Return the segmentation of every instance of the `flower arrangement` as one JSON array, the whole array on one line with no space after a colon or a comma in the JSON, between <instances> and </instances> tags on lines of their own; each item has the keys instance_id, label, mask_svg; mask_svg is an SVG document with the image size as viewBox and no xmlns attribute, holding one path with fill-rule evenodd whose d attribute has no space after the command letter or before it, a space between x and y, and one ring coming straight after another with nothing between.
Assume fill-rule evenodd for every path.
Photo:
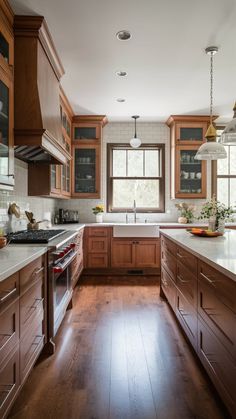
<instances>
[{"instance_id":1,"label":"flower arrangement","mask_svg":"<svg viewBox=\"0 0 236 419\"><path fill-rule=\"evenodd\" d=\"M196 209L196 207L194 205L188 204L184 202L183 203L175 204L175 206L180 212L180 218L183 218L187 220L188 221L183 221L181 222L186 222L188 223L192 222L192 221L194 217L194 212ZM182 221L178 221L180 222Z\"/></svg>"},{"instance_id":2,"label":"flower arrangement","mask_svg":"<svg viewBox=\"0 0 236 419\"><path fill-rule=\"evenodd\" d=\"M213 195L213 197L204 204L201 210L200 215L197 219L204 219L202 220L210 219L210 217L214 217L215 219L215 228L217 229L219 225L219 221L221 220L228 221L232 221L233 219L232 215L234 211L233 211L232 207L226 207L225 204L224 204L219 201L217 201L215 195Z\"/></svg>"},{"instance_id":3,"label":"flower arrangement","mask_svg":"<svg viewBox=\"0 0 236 419\"><path fill-rule=\"evenodd\" d=\"M105 212L104 211L104 207L101 203L100 205L96 205L93 209L92 207L93 214L97 215L97 214Z\"/></svg>"}]
</instances>

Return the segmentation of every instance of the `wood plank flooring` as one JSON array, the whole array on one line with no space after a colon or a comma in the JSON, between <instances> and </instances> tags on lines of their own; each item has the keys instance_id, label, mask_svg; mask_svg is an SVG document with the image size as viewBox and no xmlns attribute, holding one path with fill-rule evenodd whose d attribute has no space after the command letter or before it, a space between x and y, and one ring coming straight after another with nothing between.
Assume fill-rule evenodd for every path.
<instances>
[{"instance_id":1,"label":"wood plank flooring","mask_svg":"<svg viewBox=\"0 0 236 419\"><path fill-rule=\"evenodd\" d=\"M120 280L116 278L93 278L85 277L75 291L72 310L68 311L56 338L57 352L49 358L41 357L22 390L9 416L13 419L149 419L226 419L227 415L214 391L176 323L168 305L159 296L159 286L154 282L146 282L147 278L130 278Z\"/></svg>"}]
</instances>

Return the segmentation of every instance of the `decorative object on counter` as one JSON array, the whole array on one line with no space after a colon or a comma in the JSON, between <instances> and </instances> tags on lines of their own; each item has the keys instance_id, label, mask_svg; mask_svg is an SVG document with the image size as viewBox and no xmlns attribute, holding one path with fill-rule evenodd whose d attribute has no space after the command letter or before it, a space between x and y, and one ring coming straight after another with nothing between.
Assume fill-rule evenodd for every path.
<instances>
[{"instance_id":1,"label":"decorative object on counter","mask_svg":"<svg viewBox=\"0 0 236 419\"><path fill-rule=\"evenodd\" d=\"M209 224L208 226L208 230L215 231L220 231L222 234L224 231L224 224L226 220L229 221L233 221L232 215L233 211L232 207L227 207L222 203L221 202L216 200L216 196L214 194L213 197L204 204L201 210L200 215L198 219L208 220Z\"/></svg>"},{"instance_id":2,"label":"decorative object on counter","mask_svg":"<svg viewBox=\"0 0 236 419\"><path fill-rule=\"evenodd\" d=\"M138 115L135 115L131 117L135 120L135 132L134 137L130 140L130 144L132 148L136 148L140 147L141 143L141 141L138 137L137 139L136 128L136 121L139 117Z\"/></svg>"},{"instance_id":3,"label":"decorative object on counter","mask_svg":"<svg viewBox=\"0 0 236 419\"><path fill-rule=\"evenodd\" d=\"M100 205L96 205L93 209L92 207L93 214L97 215L96 216L96 221L97 223L101 223L103 222L103 218L104 206L102 204L98 204Z\"/></svg>"},{"instance_id":4,"label":"decorative object on counter","mask_svg":"<svg viewBox=\"0 0 236 419\"><path fill-rule=\"evenodd\" d=\"M0 249L6 246L7 242L7 238L3 236L0 235Z\"/></svg>"},{"instance_id":5,"label":"decorative object on counter","mask_svg":"<svg viewBox=\"0 0 236 419\"><path fill-rule=\"evenodd\" d=\"M27 229L30 230L38 230L39 228L39 224L46 220L44 220L36 222L36 219L34 217L32 212L25 211L25 213L29 221L29 223L27 225Z\"/></svg>"},{"instance_id":6,"label":"decorative object on counter","mask_svg":"<svg viewBox=\"0 0 236 419\"><path fill-rule=\"evenodd\" d=\"M189 229L185 229L189 232L194 235L202 237L215 237L222 236L223 234L222 232L209 230L209 229L191 228Z\"/></svg>"},{"instance_id":7,"label":"decorative object on counter","mask_svg":"<svg viewBox=\"0 0 236 419\"><path fill-rule=\"evenodd\" d=\"M61 224L68 224L79 223L79 212L76 210L69 210L67 209L65 210L61 208L60 207L59 212L58 223Z\"/></svg>"},{"instance_id":8,"label":"decorative object on counter","mask_svg":"<svg viewBox=\"0 0 236 419\"><path fill-rule=\"evenodd\" d=\"M194 216L194 212L196 209L196 207L194 205L185 203L183 202L184 203L175 204L175 206L180 212L180 216L178 219L178 223L182 224L191 223L193 220Z\"/></svg>"},{"instance_id":9,"label":"decorative object on counter","mask_svg":"<svg viewBox=\"0 0 236 419\"><path fill-rule=\"evenodd\" d=\"M234 112L233 118L226 126L221 136L220 141L223 145L236 145L236 102L235 102L233 110Z\"/></svg>"},{"instance_id":10,"label":"decorative object on counter","mask_svg":"<svg viewBox=\"0 0 236 419\"><path fill-rule=\"evenodd\" d=\"M20 218L20 208L15 202L11 204L10 203L8 210L8 214L11 215L15 215L16 218Z\"/></svg>"},{"instance_id":11,"label":"decorative object on counter","mask_svg":"<svg viewBox=\"0 0 236 419\"><path fill-rule=\"evenodd\" d=\"M200 160L216 160L226 158L227 154L224 146L220 143L216 142L216 130L213 124L213 57L218 51L218 47L214 46L210 46L205 49L206 54L210 55L210 124L205 135L207 142L201 145L196 154L195 159Z\"/></svg>"}]
</instances>

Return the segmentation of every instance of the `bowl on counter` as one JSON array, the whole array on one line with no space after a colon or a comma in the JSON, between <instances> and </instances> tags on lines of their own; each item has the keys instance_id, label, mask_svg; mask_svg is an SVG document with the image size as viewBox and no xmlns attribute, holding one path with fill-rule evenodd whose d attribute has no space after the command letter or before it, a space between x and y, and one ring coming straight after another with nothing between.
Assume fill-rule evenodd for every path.
<instances>
[{"instance_id":1,"label":"bowl on counter","mask_svg":"<svg viewBox=\"0 0 236 419\"><path fill-rule=\"evenodd\" d=\"M7 242L7 238L3 236L0 236L0 249L6 246Z\"/></svg>"}]
</instances>

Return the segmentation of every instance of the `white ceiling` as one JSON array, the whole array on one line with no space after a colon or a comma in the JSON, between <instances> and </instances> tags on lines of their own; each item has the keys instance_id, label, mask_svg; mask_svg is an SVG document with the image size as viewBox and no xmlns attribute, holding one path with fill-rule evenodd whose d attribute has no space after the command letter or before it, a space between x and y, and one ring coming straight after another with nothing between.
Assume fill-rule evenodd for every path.
<instances>
[{"instance_id":1,"label":"white ceiling","mask_svg":"<svg viewBox=\"0 0 236 419\"><path fill-rule=\"evenodd\" d=\"M204 53L205 46L214 45L219 46L219 52L214 58L214 113L220 115L220 121L226 121L232 117L232 109L236 96L236 0L78 0L10 0L13 10L19 14L41 14L45 17L66 72L62 80L62 85L76 113L89 114L106 114L110 120L130 120L131 115L140 114L140 121L165 121L170 114L209 114L209 57ZM115 35L121 29L126 29L132 32L131 40L124 42L118 41ZM117 70L125 70L129 74L125 79L116 76ZM116 103L117 97L125 97L126 103Z\"/></svg>"}]
</instances>

